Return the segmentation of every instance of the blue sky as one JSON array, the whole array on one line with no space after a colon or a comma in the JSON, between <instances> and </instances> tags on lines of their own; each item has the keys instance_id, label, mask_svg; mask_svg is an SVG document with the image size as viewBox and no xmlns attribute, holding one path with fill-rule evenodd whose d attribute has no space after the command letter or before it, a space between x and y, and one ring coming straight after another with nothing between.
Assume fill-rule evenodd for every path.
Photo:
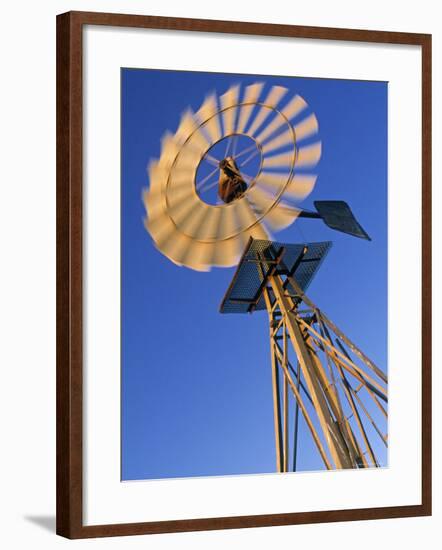
<instances>
[{"instance_id":1,"label":"blue sky","mask_svg":"<svg viewBox=\"0 0 442 550\"><path fill-rule=\"evenodd\" d=\"M209 91L223 94L232 84L265 81L267 85L281 85L304 97L318 118L323 150L321 161L314 171L319 175L315 190L300 206L312 208L313 200L346 200L373 241L368 242L333 231L318 220L302 219L275 236L281 242L333 241L332 248L309 289L309 295L327 315L386 372L387 364L387 82L377 82L167 71L122 69L122 140L121 208L122 300L122 480L275 472L275 460L267 314L261 311L251 315L220 315L219 305L235 269L214 269L208 273L200 273L173 264L157 250L143 225L145 211L140 195L148 183L146 167L150 159L160 157L160 138L166 130L175 132L181 113L189 106L196 111ZM298 464L300 470L321 469L322 464L301 422ZM382 464L386 463L385 449L380 445L374 445Z\"/></svg>"}]
</instances>

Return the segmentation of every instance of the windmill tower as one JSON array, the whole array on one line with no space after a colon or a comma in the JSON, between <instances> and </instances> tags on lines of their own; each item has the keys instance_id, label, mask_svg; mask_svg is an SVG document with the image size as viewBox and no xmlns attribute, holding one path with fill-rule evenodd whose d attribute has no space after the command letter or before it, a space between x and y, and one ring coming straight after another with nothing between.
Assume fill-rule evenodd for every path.
<instances>
[{"instance_id":1,"label":"windmill tower","mask_svg":"<svg viewBox=\"0 0 442 550\"><path fill-rule=\"evenodd\" d=\"M283 244L273 241L270 234L291 225L299 216L322 219L330 228L361 238L370 239L343 201L315 201L316 212L303 210L297 204L311 193L316 183L316 175L312 172L321 157L321 143L317 138L319 124L304 99L297 95L289 98L286 87L273 86L265 95L263 82L244 87L234 86L218 98L215 94L208 96L196 113L186 110L175 134L165 133L160 158L149 165L150 188L142 195L147 211L146 228L159 250L173 262L200 271L208 271L214 266L225 267L238 266L221 305L221 313L250 313L264 309L268 313L274 418L276 470L280 472L295 471L300 450L299 421L303 418L319 455L326 469L380 467L373 439L387 446L387 376L306 296L306 291L331 246L330 242L317 243Z\"/></svg>"}]
</instances>

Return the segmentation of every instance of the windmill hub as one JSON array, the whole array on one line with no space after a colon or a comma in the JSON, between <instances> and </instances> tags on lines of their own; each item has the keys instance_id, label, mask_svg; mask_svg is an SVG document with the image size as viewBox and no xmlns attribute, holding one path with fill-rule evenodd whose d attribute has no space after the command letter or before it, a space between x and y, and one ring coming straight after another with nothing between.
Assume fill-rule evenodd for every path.
<instances>
[{"instance_id":1,"label":"windmill hub","mask_svg":"<svg viewBox=\"0 0 442 550\"><path fill-rule=\"evenodd\" d=\"M247 190L248 187L242 176L238 167L233 157L227 157L219 162L220 174L218 188L218 195L220 199L226 203L230 203L234 200L241 198Z\"/></svg>"}]
</instances>

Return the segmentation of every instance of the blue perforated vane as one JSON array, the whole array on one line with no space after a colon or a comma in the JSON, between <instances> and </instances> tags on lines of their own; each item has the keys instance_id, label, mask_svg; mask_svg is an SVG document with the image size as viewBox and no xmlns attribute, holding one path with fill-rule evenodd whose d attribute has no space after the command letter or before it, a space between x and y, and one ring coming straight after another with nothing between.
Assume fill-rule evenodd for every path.
<instances>
[{"instance_id":1,"label":"blue perforated vane","mask_svg":"<svg viewBox=\"0 0 442 550\"><path fill-rule=\"evenodd\" d=\"M362 238L367 240L371 240L370 237L357 220L349 206L345 201L314 201L314 204L320 216L326 224L331 228L356 237Z\"/></svg>"},{"instance_id":2,"label":"blue perforated vane","mask_svg":"<svg viewBox=\"0 0 442 550\"><path fill-rule=\"evenodd\" d=\"M291 274L302 289L306 290L318 270L332 243L327 242L286 244L264 240L256 240L250 239L220 307L220 313L246 313L251 311L267 309L262 292L262 284L271 269L275 268L275 260L282 254L281 260L275 269L282 274Z\"/></svg>"}]
</instances>

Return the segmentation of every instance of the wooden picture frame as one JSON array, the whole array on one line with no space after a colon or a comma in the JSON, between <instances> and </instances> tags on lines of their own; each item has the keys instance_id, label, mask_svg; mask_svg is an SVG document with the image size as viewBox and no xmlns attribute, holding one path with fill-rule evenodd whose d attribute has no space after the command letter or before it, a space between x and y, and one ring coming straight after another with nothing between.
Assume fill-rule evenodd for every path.
<instances>
[{"instance_id":1,"label":"wooden picture frame","mask_svg":"<svg viewBox=\"0 0 442 550\"><path fill-rule=\"evenodd\" d=\"M237 528L421 516L431 515L431 35L393 32L283 25L83 12L70 12L57 16L57 533L68 538L81 538ZM189 31L233 35L249 35L421 46L422 55L422 335L422 502L418 505L286 513L162 521L148 521L137 523L119 523L103 525L83 525L83 518L83 226L82 206L83 194L83 68L82 64L83 48L82 32L85 25Z\"/></svg>"}]
</instances>

